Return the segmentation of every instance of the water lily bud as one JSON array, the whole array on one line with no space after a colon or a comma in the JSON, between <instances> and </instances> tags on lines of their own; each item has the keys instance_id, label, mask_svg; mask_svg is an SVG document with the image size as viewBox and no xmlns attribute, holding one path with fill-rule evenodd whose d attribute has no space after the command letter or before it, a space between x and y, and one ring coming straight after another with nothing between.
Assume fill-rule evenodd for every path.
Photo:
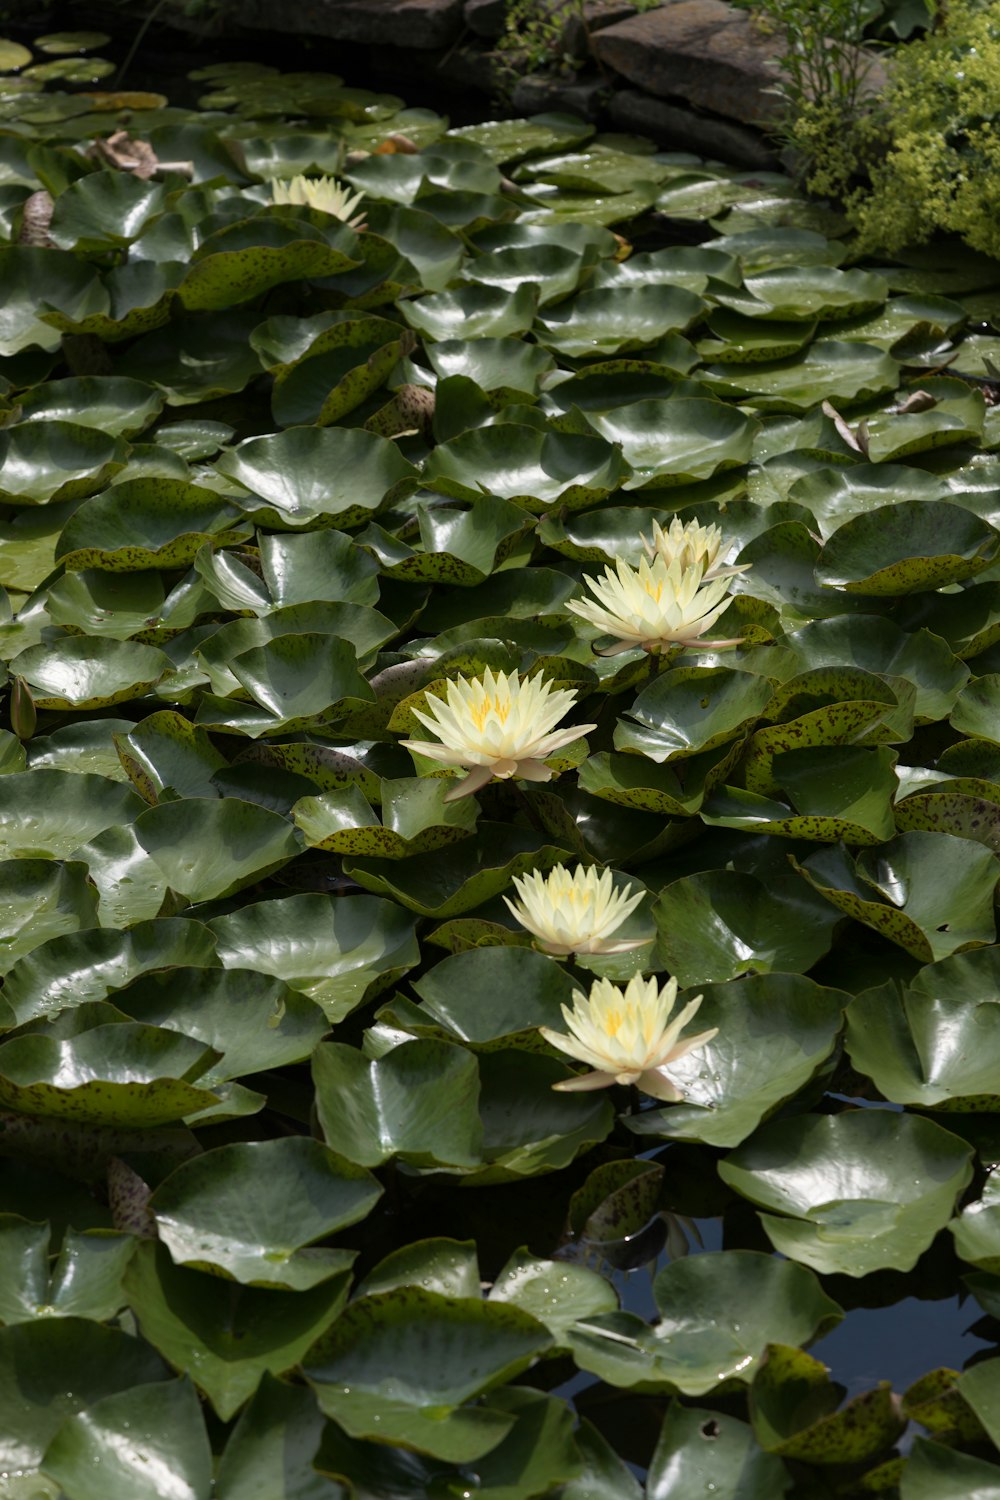
<instances>
[{"instance_id":1,"label":"water lily bud","mask_svg":"<svg viewBox=\"0 0 1000 1500\"><path fill-rule=\"evenodd\" d=\"M24 679L16 676L11 679L10 708L11 727L20 740L30 739L34 733L37 723L37 711L29 688Z\"/></svg>"}]
</instances>

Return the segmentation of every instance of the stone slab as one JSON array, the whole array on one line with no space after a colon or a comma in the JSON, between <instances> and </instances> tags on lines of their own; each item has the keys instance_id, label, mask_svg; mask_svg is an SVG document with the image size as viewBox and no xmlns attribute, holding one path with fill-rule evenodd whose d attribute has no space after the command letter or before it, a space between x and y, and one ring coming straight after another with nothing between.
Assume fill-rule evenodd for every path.
<instances>
[{"instance_id":1,"label":"stone slab","mask_svg":"<svg viewBox=\"0 0 1000 1500\"><path fill-rule=\"evenodd\" d=\"M478 36L491 40L501 36L505 28L506 8L506 0L465 0L463 15L465 25Z\"/></svg>"},{"instance_id":2,"label":"stone slab","mask_svg":"<svg viewBox=\"0 0 1000 1500\"><path fill-rule=\"evenodd\" d=\"M462 0L300 0L292 7L284 0L241 0L238 19L241 25L284 33L313 34L347 42L421 49L443 48L455 41L462 30Z\"/></svg>"},{"instance_id":3,"label":"stone slab","mask_svg":"<svg viewBox=\"0 0 1000 1500\"><path fill-rule=\"evenodd\" d=\"M775 38L762 36L754 27L748 13L721 0L676 0L658 9L641 13L597 32L591 40L594 57L648 94L660 97L679 97L703 109L750 125L767 126L777 120L778 101L766 91L774 86L777 75L774 65L780 46Z\"/></svg>"},{"instance_id":4,"label":"stone slab","mask_svg":"<svg viewBox=\"0 0 1000 1500\"><path fill-rule=\"evenodd\" d=\"M648 136L665 149L687 151L700 156L716 157L727 163L757 170L778 170L781 162L760 133L736 122L706 116L684 106L668 103L633 89L621 89L612 96L607 110L615 125L624 130Z\"/></svg>"}]
</instances>

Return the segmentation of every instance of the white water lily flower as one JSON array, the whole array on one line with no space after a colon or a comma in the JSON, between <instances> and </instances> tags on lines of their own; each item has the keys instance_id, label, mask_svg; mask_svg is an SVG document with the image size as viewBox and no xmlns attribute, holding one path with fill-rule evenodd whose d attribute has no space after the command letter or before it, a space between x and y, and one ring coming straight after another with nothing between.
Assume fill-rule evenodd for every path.
<instances>
[{"instance_id":1,"label":"white water lily flower","mask_svg":"<svg viewBox=\"0 0 1000 1500\"><path fill-rule=\"evenodd\" d=\"M659 555L668 566L676 561L683 570L703 563L702 583L722 577L730 577L747 570L751 564L737 565L719 564L718 559L723 542L722 528L714 524L703 526L694 519L684 524L675 515L666 529L653 521L653 537L651 541L642 534L640 538L648 558L651 562Z\"/></svg>"},{"instance_id":2,"label":"white water lily flower","mask_svg":"<svg viewBox=\"0 0 1000 1500\"><path fill-rule=\"evenodd\" d=\"M278 204L302 205L324 212L357 228L362 227L364 222L364 214L350 217L364 196L362 192L353 193L332 177L308 178L302 174L288 181L274 180L271 185L273 203Z\"/></svg>"},{"instance_id":3,"label":"white water lily flower","mask_svg":"<svg viewBox=\"0 0 1000 1500\"><path fill-rule=\"evenodd\" d=\"M539 1028L548 1043L596 1070L552 1085L559 1091L591 1090L616 1084L635 1084L646 1093L663 1101L677 1102L684 1096L667 1074L668 1065L709 1042L719 1032L717 1027L679 1040L681 1032L700 1007L703 996L693 998L674 1019L670 1019L677 993L677 981L672 977L661 989L656 978L644 979L637 974L623 990L604 978L596 979L587 998L581 991L573 991L573 1007L561 1006L570 1036L545 1027Z\"/></svg>"},{"instance_id":4,"label":"white water lily flower","mask_svg":"<svg viewBox=\"0 0 1000 1500\"><path fill-rule=\"evenodd\" d=\"M577 700L574 690L554 688L551 682L538 677L521 679L516 672L494 674L487 668L482 678L448 680L446 702L432 694L426 694L427 713L413 710L420 722L439 736L440 742L403 740L404 747L447 765L467 769L470 774L444 797L448 801L476 792L493 778L508 779L515 776L538 782L548 781L553 774L545 759L594 727L594 723L552 731Z\"/></svg>"},{"instance_id":5,"label":"white water lily flower","mask_svg":"<svg viewBox=\"0 0 1000 1500\"><path fill-rule=\"evenodd\" d=\"M702 563L683 568L678 561L668 563L658 555L652 562L642 558L637 569L617 557L614 570L606 566L603 579L588 576L585 581L597 600L570 600L566 608L617 641L599 654L612 655L636 647L655 654L672 645L691 645L707 632L726 608L730 577L724 576L705 582ZM739 638L704 642L705 646L714 648L739 644Z\"/></svg>"},{"instance_id":6,"label":"white water lily flower","mask_svg":"<svg viewBox=\"0 0 1000 1500\"><path fill-rule=\"evenodd\" d=\"M631 885L615 891L610 869L599 874L595 868L579 866L572 876L563 864L557 864L544 876L536 871L523 877L513 876L513 883L522 904L516 904L505 896L506 905L521 924L536 937L542 950L551 954L564 955L572 953L606 954L623 952L642 945L647 940L642 938L613 940L612 935L643 900L643 891L633 894Z\"/></svg>"}]
</instances>

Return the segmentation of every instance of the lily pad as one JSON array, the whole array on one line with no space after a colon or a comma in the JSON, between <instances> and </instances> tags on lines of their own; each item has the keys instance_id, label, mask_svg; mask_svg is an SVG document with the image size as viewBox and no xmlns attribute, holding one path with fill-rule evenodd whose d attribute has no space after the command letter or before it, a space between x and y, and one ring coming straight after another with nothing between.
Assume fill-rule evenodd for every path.
<instances>
[{"instance_id":1,"label":"lily pad","mask_svg":"<svg viewBox=\"0 0 1000 1500\"><path fill-rule=\"evenodd\" d=\"M569 1340L576 1363L613 1386L703 1395L728 1379L749 1384L770 1342L808 1343L837 1324L843 1312L822 1290L817 1278L803 1266L750 1251L721 1251L673 1261L656 1275L653 1290L660 1320L653 1328L631 1312L590 1317L571 1331Z\"/></svg>"},{"instance_id":2,"label":"lily pad","mask_svg":"<svg viewBox=\"0 0 1000 1500\"><path fill-rule=\"evenodd\" d=\"M879 507L844 523L826 542L815 569L820 583L852 592L880 596L919 592L966 580L990 566L1000 549L1000 534L964 508L941 501L904 501Z\"/></svg>"},{"instance_id":3,"label":"lily pad","mask_svg":"<svg viewBox=\"0 0 1000 1500\"><path fill-rule=\"evenodd\" d=\"M856 1278L885 1267L908 1271L951 1217L956 1198L972 1177L971 1148L957 1137L919 1116L876 1110L856 1110L833 1116L805 1116L765 1126L719 1165L720 1176L751 1201L773 1211L759 1216L769 1239L780 1252L823 1273L839 1272Z\"/></svg>"},{"instance_id":4,"label":"lily pad","mask_svg":"<svg viewBox=\"0 0 1000 1500\"><path fill-rule=\"evenodd\" d=\"M423 481L428 487L459 499L474 500L484 492L511 500L536 514L560 504L574 510L601 502L630 475L630 470L619 449L600 437L545 431L513 423L473 430L435 448L424 468Z\"/></svg>"},{"instance_id":5,"label":"lily pad","mask_svg":"<svg viewBox=\"0 0 1000 1500\"><path fill-rule=\"evenodd\" d=\"M219 458L215 468L249 492L245 498L236 497L236 503L268 524L295 528L317 525L357 526L391 502L417 474L389 440L356 429L295 427L281 433L249 439Z\"/></svg>"},{"instance_id":6,"label":"lily pad","mask_svg":"<svg viewBox=\"0 0 1000 1500\"><path fill-rule=\"evenodd\" d=\"M670 1078L683 1091L683 1102L664 1109L645 1110L625 1120L636 1135L695 1140L714 1146L737 1146L787 1099L795 1097L830 1054L839 1034L846 994L821 987L799 975L744 976L740 981L702 986L704 998L698 1013L698 1029L718 1028L718 1035L703 1047L670 1065ZM758 1059L766 1055L766 1068Z\"/></svg>"},{"instance_id":7,"label":"lily pad","mask_svg":"<svg viewBox=\"0 0 1000 1500\"><path fill-rule=\"evenodd\" d=\"M318 894L300 894L250 905L212 920L220 961L229 969L252 969L274 975L319 1004L331 1021L339 1020L364 1001L385 988L419 961L414 918L390 902L366 895L337 898Z\"/></svg>"},{"instance_id":8,"label":"lily pad","mask_svg":"<svg viewBox=\"0 0 1000 1500\"><path fill-rule=\"evenodd\" d=\"M180 1166L157 1190L150 1202L160 1239L166 1244L175 1263L213 1271L245 1284L306 1289L348 1269L354 1257L345 1250L306 1248L368 1214L382 1193L377 1181L365 1170L342 1161L321 1144L303 1137L222 1146Z\"/></svg>"},{"instance_id":9,"label":"lily pad","mask_svg":"<svg viewBox=\"0 0 1000 1500\"><path fill-rule=\"evenodd\" d=\"M814 903L801 904L800 894L783 878L780 885L737 870L713 870L685 876L664 888L652 912L659 931L659 946L666 967L683 986L734 979L742 974L804 973L828 950L837 918Z\"/></svg>"}]
</instances>

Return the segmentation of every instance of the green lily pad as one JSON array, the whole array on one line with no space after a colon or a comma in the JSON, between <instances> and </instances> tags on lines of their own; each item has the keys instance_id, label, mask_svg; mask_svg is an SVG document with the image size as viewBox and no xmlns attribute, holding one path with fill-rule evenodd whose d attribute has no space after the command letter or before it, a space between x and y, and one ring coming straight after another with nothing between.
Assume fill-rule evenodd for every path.
<instances>
[{"instance_id":1,"label":"green lily pad","mask_svg":"<svg viewBox=\"0 0 1000 1500\"><path fill-rule=\"evenodd\" d=\"M126 1274L126 1290L144 1338L177 1369L187 1372L223 1420L231 1418L254 1392L266 1372L278 1375L296 1366L317 1337L337 1317L346 1302L349 1272L342 1272L314 1287L295 1291L231 1285L227 1289L228 1312L224 1327L218 1321L220 1279L195 1270L174 1265L165 1247L141 1242Z\"/></svg>"},{"instance_id":2,"label":"green lily pad","mask_svg":"<svg viewBox=\"0 0 1000 1500\"><path fill-rule=\"evenodd\" d=\"M252 969L274 975L319 1004L330 1021L337 1021L418 963L419 949L414 935L415 919L392 902L365 895L337 898L316 894L301 894L255 904L211 920L221 962L227 969Z\"/></svg>"},{"instance_id":3,"label":"green lily pad","mask_svg":"<svg viewBox=\"0 0 1000 1500\"><path fill-rule=\"evenodd\" d=\"M619 449L599 437L546 431L511 423L470 431L434 449L424 468L423 481L428 487L458 499L475 500L484 492L508 499L535 513L560 505L573 509L594 505L607 497L631 473Z\"/></svg>"},{"instance_id":4,"label":"green lily pad","mask_svg":"<svg viewBox=\"0 0 1000 1500\"><path fill-rule=\"evenodd\" d=\"M646 1493L650 1500L668 1500L671 1487L682 1485L691 1494L707 1491L721 1500L775 1500L787 1491L793 1480L779 1457L760 1449L750 1426L732 1415L671 1403L667 1410L647 1478Z\"/></svg>"},{"instance_id":5,"label":"green lily pad","mask_svg":"<svg viewBox=\"0 0 1000 1500\"><path fill-rule=\"evenodd\" d=\"M329 244L319 231L314 231L303 221L285 222L258 218L237 223L212 234L201 243L178 290L178 297L187 311L219 311L252 299L282 283L307 278L333 276L358 264L357 259Z\"/></svg>"},{"instance_id":6,"label":"green lily pad","mask_svg":"<svg viewBox=\"0 0 1000 1500\"><path fill-rule=\"evenodd\" d=\"M892 984L865 991L848 1008L846 1045L856 1070L871 1077L884 1098L917 1107L964 1111L987 1110L996 1107L998 1092L993 1058L1000 1052L1000 1009L990 1000L972 1004L964 988L955 992L944 988L947 971L941 965L953 967L968 955L960 955L925 970L924 991L897 991Z\"/></svg>"},{"instance_id":7,"label":"green lily pad","mask_svg":"<svg viewBox=\"0 0 1000 1500\"><path fill-rule=\"evenodd\" d=\"M919 1116L876 1110L856 1110L833 1116L805 1116L764 1126L718 1166L722 1179L751 1201L773 1211L759 1216L769 1239L780 1252L819 1271L859 1277L879 1269L910 1270L938 1232L950 1219L957 1196L972 1178L971 1149L965 1142Z\"/></svg>"},{"instance_id":8,"label":"green lily pad","mask_svg":"<svg viewBox=\"0 0 1000 1500\"><path fill-rule=\"evenodd\" d=\"M539 845L539 836L515 827L480 822L476 835L445 847L432 856L418 855L402 860L351 857L345 861L345 871L367 889L393 898L412 911L442 920L468 912L509 887L512 877L537 869L543 873L564 856L564 851L550 844Z\"/></svg>"},{"instance_id":9,"label":"green lily pad","mask_svg":"<svg viewBox=\"0 0 1000 1500\"><path fill-rule=\"evenodd\" d=\"M337 1153L362 1166L378 1166L396 1155L416 1166L473 1168L481 1163L482 1127L478 1114L479 1074L474 1056L459 1046L431 1040L412 1040L395 1047L383 1057L369 1061L354 1048L335 1043L321 1044L314 1053L312 1063L319 1122L327 1139L336 1142Z\"/></svg>"},{"instance_id":10,"label":"green lily pad","mask_svg":"<svg viewBox=\"0 0 1000 1500\"><path fill-rule=\"evenodd\" d=\"M814 264L799 266L779 266L743 274L746 293L764 306L753 314L762 318L828 319L855 316L876 307L885 301L888 291L887 283L876 273L855 269L845 271L829 265ZM720 291L719 299L725 306L726 294ZM737 300L741 311L746 298L742 297Z\"/></svg>"},{"instance_id":11,"label":"green lily pad","mask_svg":"<svg viewBox=\"0 0 1000 1500\"><path fill-rule=\"evenodd\" d=\"M84 1411L68 1417L47 1449L43 1461L44 1472L56 1479L75 1500L122 1500L153 1474L162 1490L168 1485L183 1500L209 1500L212 1486L212 1453L197 1394L187 1379L159 1385L145 1385L106 1396Z\"/></svg>"},{"instance_id":12,"label":"green lily pad","mask_svg":"<svg viewBox=\"0 0 1000 1500\"><path fill-rule=\"evenodd\" d=\"M4 993L18 1023L57 1015L62 1010L105 998L110 992L148 970L183 964L212 967L218 963L210 931L198 922L177 918L135 924L126 933L105 929L92 929L53 938L41 943L12 967L6 979Z\"/></svg>"},{"instance_id":13,"label":"green lily pad","mask_svg":"<svg viewBox=\"0 0 1000 1500\"><path fill-rule=\"evenodd\" d=\"M749 460L757 427L754 420L720 402L678 397L665 401L641 401L607 413L590 413L589 421L608 441L619 445L633 473L622 485L625 490L650 489L671 485L692 483L729 468L740 466Z\"/></svg>"},{"instance_id":14,"label":"green lily pad","mask_svg":"<svg viewBox=\"0 0 1000 1500\"><path fill-rule=\"evenodd\" d=\"M769 363L726 363L711 365L699 372L699 379L714 395L752 401L759 410L779 412L804 412L824 401L860 401L897 387L900 366L890 355L871 346L833 339L820 339L813 343L805 353Z\"/></svg>"},{"instance_id":15,"label":"green lily pad","mask_svg":"<svg viewBox=\"0 0 1000 1500\"><path fill-rule=\"evenodd\" d=\"M209 401L243 389L261 374L259 359L248 338L259 322L259 312L228 309L222 312L176 321L136 339L116 360L117 373L156 385L165 392L168 405L175 406Z\"/></svg>"},{"instance_id":16,"label":"green lily pad","mask_svg":"<svg viewBox=\"0 0 1000 1500\"><path fill-rule=\"evenodd\" d=\"M51 1224L35 1223L7 1214L0 1217L0 1256L4 1269L4 1288L2 1296L2 1317L6 1326L52 1316L94 1319L98 1323L112 1318L123 1307L125 1299L121 1285L122 1275L135 1246L130 1235L101 1232L67 1230L59 1254L50 1256Z\"/></svg>"},{"instance_id":17,"label":"green lily pad","mask_svg":"<svg viewBox=\"0 0 1000 1500\"><path fill-rule=\"evenodd\" d=\"M773 688L766 678L721 667L684 667L661 673L635 700L627 715L639 728L623 719L615 729L614 741L617 751L638 753L658 764L681 761L698 753L717 749L734 739L744 737L771 700Z\"/></svg>"},{"instance_id":18,"label":"green lily pad","mask_svg":"<svg viewBox=\"0 0 1000 1500\"><path fill-rule=\"evenodd\" d=\"M917 1436L903 1472L900 1490L901 1500L1000 1500L1000 1472L996 1465Z\"/></svg>"},{"instance_id":19,"label":"green lily pad","mask_svg":"<svg viewBox=\"0 0 1000 1500\"><path fill-rule=\"evenodd\" d=\"M23 1035L0 1044L0 1104L16 1113L96 1124L146 1128L173 1122L217 1102L214 1094L193 1082L204 1072L216 1054L201 1042L175 1032L128 1022L100 1025L61 1042L47 1035Z\"/></svg>"},{"instance_id":20,"label":"green lily pad","mask_svg":"<svg viewBox=\"0 0 1000 1500\"><path fill-rule=\"evenodd\" d=\"M251 514L259 514L263 523L281 528L320 525L357 526L370 518L401 493L417 473L389 440L357 429L293 427L284 432L251 439L222 455L215 468L249 492L245 498L235 497L235 503Z\"/></svg>"},{"instance_id":21,"label":"green lily pad","mask_svg":"<svg viewBox=\"0 0 1000 1500\"><path fill-rule=\"evenodd\" d=\"M773 1344L751 1387L750 1403L752 1426L758 1440L770 1453L817 1465L861 1463L885 1452L899 1437L908 1421L887 1381L849 1401L844 1410L838 1410L843 1389L830 1380L828 1368L802 1350Z\"/></svg>"},{"instance_id":22,"label":"green lily pad","mask_svg":"<svg viewBox=\"0 0 1000 1500\"><path fill-rule=\"evenodd\" d=\"M166 187L162 184L142 179L132 173L110 170L101 170L87 175L70 184L58 197L49 232L55 244L62 249L102 247L107 245L126 246L137 237L148 220L161 213L165 205Z\"/></svg>"},{"instance_id":23,"label":"green lily pad","mask_svg":"<svg viewBox=\"0 0 1000 1500\"><path fill-rule=\"evenodd\" d=\"M218 1500L320 1500L328 1486L312 1467L325 1421L309 1389L291 1385L265 1373L257 1390L234 1425L217 1468L216 1491Z\"/></svg>"},{"instance_id":24,"label":"green lily pad","mask_svg":"<svg viewBox=\"0 0 1000 1500\"><path fill-rule=\"evenodd\" d=\"M848 997L840 991L825 989L798 974L751 975L725 984L705 985L697 1022L699 1029L719 1028L715 1039L670 1066L670 1077L684 1093L683 1103L628 1116L626 1122L637 1135L696 1140L712 1146L732 1147L739 1144L786 1101L799 1092L831 1053L839 1033Z\"/></svg>"},{"instance_id":25,"label":"green lily pad","mask_svg":"<svg viewBox=\"0 0 1000 1500\"><path fill-rule=\"evenodd\" d=\"M130 978L124 988L114 990L115 1009L139 1022L181 1032L211 1046L218 1055L198 1081L208 1087L291 1063L305 1061L328 1027L319 1007L275 978L247 970L174 966L166 971L147 968L146 972ZM183 1000L176 999L178 986L183 988Z\"/></svg>"},{"instance_id":26,"label":"green lily pad","mask_svg":"<svg viewBox=\"0 0 1000 1500\"><path fill-rule=\"evenodd\" d=\"M456 1040L475 1048L521 1034L525 1042L535 1042L534 1031L541 1025L561 1027L560 1004L571 1004L573 984L562 968L546 956L529 948L501 946L475 949L446 958L413 984L423 1004L406 1012L417 1025L449 1040ZM483 1006L483 995L490 995L489 1006Z\"/></svg>"},{"instance_id":27,"label":"green lily pad","mask_svg":"<svg viewBox=\"0 0 1000 1500\"><path fill-rule=\"evenodd\" d=\"M766 881L737 870L712 870L683 877L664 888L653 909L664 965L684 987L710 982L722 982L745 974L804 973L828 950L837 918L812 901L802 905L800 893L786 879Z\"/></svg>"},{"instance_id":28,"label":"green lily pad","mask_svg":"<svg viewBox=\"0 0 1000 1500\"><path fill-rule=\"evenodd\" d=\"M836 616L828 620L814 621L787 635L784 644L794 651L805 671L850 661L857 667L870 672L905 678L916 687L915 714L925 722L947 717L967 679L967 669L945 645L939 636L926 629L909 632L901 630L893 621L874 615L859 615L852 617Z\"/></svg>"},{"instance_id":29,"label":"green lily pad","mask_svg":"<svg viewBox=\"0 0 1000 1500\"><path fill-rule=\"evenodd\" d=\"M114 824L132 821L144 805L131 790L105 777L89 774L79 778L54 769L39 769L0 776L0 850L6 859L67 858L83 843Z\"/></svg>"},{"instance_id":30,"label":"green lily pad","mask_svg":"<svg viewBox=\"0 0 1000 1500\"><path fill-rule=\"evenodd\" d=\"M484 253L467 263L463 269L464 278L468 281L494 286L513 292L525 283L535 285L539 292L539 306L558 301L574 292L588 267L596 258L596 250L591 246L583 257L574 249L551 242L546 245L527 247L507 247Z\"/></svg>"},{"instance_id":31,"label":"green lily pad","mask_svg":"<svg viewBox=\"0 0 1000 1500\"><path fill-rule=\"evenodd\" d=\"M706 304L694 293L678 286L642 284L636 286L606 287L580 293L566 304L555 307L536 320L535 331L540 343L564 356L583 358L632 352L650 347L669 334L686 332L702 314Z\"/></svg>"},{"instance_id":32,"label":"green lily pad","mask_svg":"<svg viewBox=\"0 0 1000 1500\"><path fill-rule=\"evenodd\" d=\"M135 643L74 636L55 643L30 647L15 658L16 667L11 668L31 686L33 699L37 707L64 710L101 708L140 697L156 685L170 667L169 658L156 648Z\"/></svg>"},{"instance_id":33,"label":"green lily pad","mask_svg":"<svg viewBox=\"0 0 1000 1500\"><path fill-rule=\"evenodd\" d=\"M157 1190L150 1202L160 1239L166 1244L175 1263L213 1271L245 1284L306 1289L348 1269L354 1257L352 1251L306 1248L367 1215L381 1195L381 1188L369 1172L341 1160L317 1141L295 1137L222 1146L179 1166Z\"/></svg>"},{"instance_id":34,"label":"green lily pad","mask_svg":"<svg viewBox=\"0 0 1000 1500\"><path fill-rule=\"evenodd\" d=\"M0 863L0 970L6 973L18 959L46 940L96 925L96 896L87 879L87 867L81 862L18 858Z\"/></svg>"},{"instance_id":35,"label":"green lily pad","mask_svg":"<svg viewBox=\"0 0 1000 1500\"><path fill-rule=\"evenodd\" d=\"M0 1329L0 1462L9 1470L18 1470L34 1486L43 1483L37 1473L47 1447L67 1418L116 1393L144 1388L167 1379L168 1368L155 1350L117 1328L106 1327L81 1317L41 1319Z\"/></svg>"},{"instance_id":36,"label":"green lily pad","mask_svg":"<svg viewBox=\"0 0 1000 1500\"><path fill-rule=\"evenodd\" d=\"M137 840L160 870L169 887L195 901L212 899L242 889L292 859L301 846L295 831L285 819L261 807L231 798L191 798L148 807L135 822Z\"/></svg>"},{"instance_id":37,"label":"green lily pad","mask_svg":"<svg viewBox=\"0 0 1000 1500\"><path fill-rule=\"evenodd\" d=\"M340 853L377 855L389 858L404 858L442 847L474 833L478 810L469 799L449 804L444 801L447 789L445 781L429 779L383 780L382 785L382 819L381 824L358 787L306 797L296 803L291 814L308 847L316 847Z\"/></svg>"},{"instance_id":38,"label":"green lily pad","mask_svg":"<svg viewBox=\"0 0 1000 1500\"><path fill-rule=\"evenodd\" d=\"M823 584L856 593L883 596L919 592L966 580L992 565L1000 548L1000 536L993 528L960 506L931 500L894 502L858 516L839 527L825 544L816 565L817 578Z\"/></svg>"},{"instance_id":39,"label":"green lily pad","mask_svg":"<svg viewBox=\"0 0 1000 1500\"><path fill-rule=\"evenodd\" d=\"M461 1463L477 1458L495 1447L511 1428L513 1418L500 1409L464 1405L485 1389L515 1376L551 1345L551 1336L537 1320L514 1306L468 1298L448 1298L416 1286L359 1298L306 1356L305 1370L322 1409L352 1436L404 1443L408 1448Z\"/></svg>"},{"instance_id":40,"label":"green lily pad","mask_svg":"<svg viewBox=\"0 0 1000 1500\"><path fill-rule=\"evenodd\" d=\"M946 379L929 379L920 385L927 395L933 395L935 403L922 410L874 412L867 420L869 455L874 462L894 461L918 453L954 444L976 442L984 438L985 407L982 394L958 381Z\"/></svg>"},{"instance_id":41,"label":"green lily pad","mask_svg":"<svg viewBox=\"0 0 1000 1500\"><path fill-rule=\"evenodd\" d=\"M160 414L163 404L162 395L146 383L117 376L71 378L43 383L19 398L22 421L57 421L95 428L110 436L136 437Z\"/></svg>"},{"instance_id":42,"label":"green lily pad","mask_svg":"<svg viewBox=\"0 0 1000 1500\"><path fill-rule=\"evenodd\" d=\"M533 324L537 303L537 291L530 282L511 292L502 287L479 284L458 287L400 303L400 310L405 320L417 333L437 341L456 338L507 337L525 333Z\"/></svg>"},{"instance_id":43,"label":"green lily pad","mask_svg":"<svg viewBox=\"0 0 1000 1500\"><path fill-rule=\"evenodd\" d=\"M0 434L0 466L3 475L0 497L5 503L41 505L76 500L94 493L125 466L126 450L118 438L89 426L62 420L28 421Z\"/></svg>"},{"instance_id":44,"label":"green lily pad","mask_svg":"<svg viewBox=\"0 0 1000 1500\"><path fill-rule=\"evenodd\" d=\"M172 479L138 479L125 481L86 502L64 526L57 545L57 559L72 569L94 567L113 572L130 572L153 568L188 567L203 544L221 545L242 538L239 511L207 488Z\"/></svg>"},{"instance_id":45,"label":"green lily pad","mask_svg":"<svg viewBox=\"0 0 1000 1500\"><path fill-rule=\"evenodd\" d=\"M317 335L301 358L280 367L275 375L271 406L276 420L284 426L313 422L325 427L351 411L382 386L401 357L411 351L415 337L392 322L369 316L337 323Z\"/></svg>"},{"instance_id":46,"label":"green lily pad","mask_svg":"<svg viewBox=\"0 0 1000 1500\"><path fill-rule=\"evenodd\" d=\"M792 862L800 874L837 909L876 930L922 962L932 962L964 948L994 942L993 892L1000 869L992 852L984 846L946 833L914 831L903 833L877 849L863 850L855 863L844 851L832 848L810 856L802 865Z\"/></svg>"},{"instance_id":47,"label":"green lily pad","mask_svg":"<svg viewBox=\"0 0 1000 1500\"><path fill-rule=\"evenodd\" d=\"M720 1251L673 1261L656 1275L653 1290L660 1320L653 1328L633 1313L595 1315L571 1331L569 1340L576 1363L615 1387L702 1395L729 1379L749 1384L770 1342L805 1344L835 1326L843 1314L839 1306L822 1291L814 1274L796 1263L749 1251Z\"/></svg>"}]
</instances>

